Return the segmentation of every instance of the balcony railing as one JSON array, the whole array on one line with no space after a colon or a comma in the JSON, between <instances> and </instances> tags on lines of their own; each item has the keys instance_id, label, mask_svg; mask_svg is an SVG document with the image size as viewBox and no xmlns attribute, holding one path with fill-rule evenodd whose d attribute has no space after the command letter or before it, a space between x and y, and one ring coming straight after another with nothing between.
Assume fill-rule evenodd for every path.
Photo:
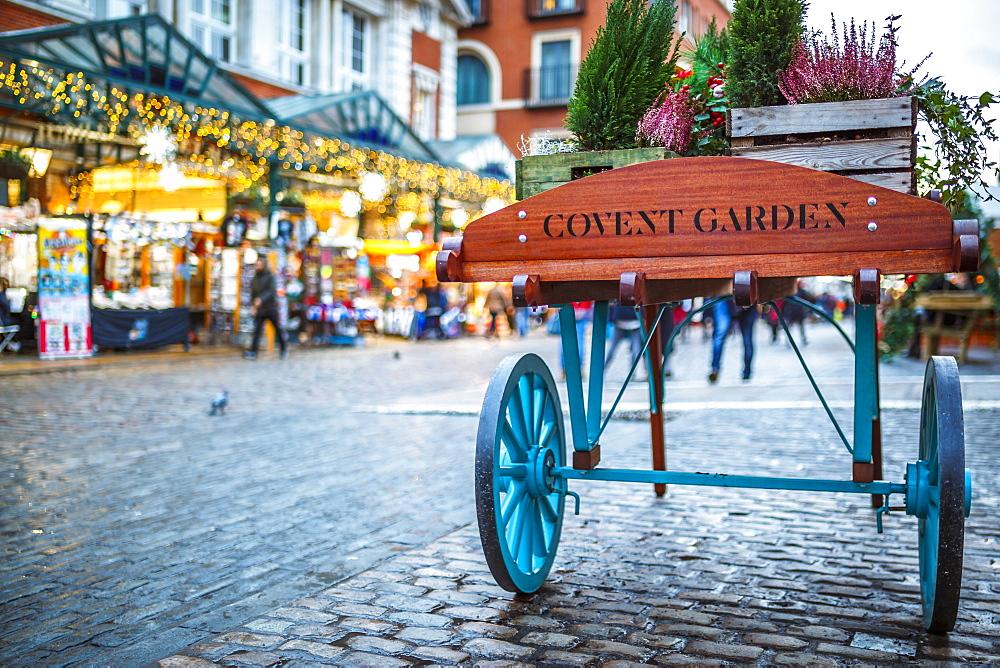
<instances>
[{"instance_id":1,"label":"balcony railing","mask_svg":"<svg viewBox=\"0 0 1000 668\"><path fill-rule=\"evenodd\" d=\"M526 13L529 18L542 18L550 16L557 16L569 14L580 13L584 11L584 0L526 0Z\"/></svg>"},{"instance_id":2,"label":"balcony railing","mask_svg":"<svg viewBox=\"0 0 1000 668\"><path fill-rule=\"evenodd\" d=\"M571 65L526 69L524 80L524 95L527 107L565 106L573 92L578 66Z\"/></svg>"}]
</instances>

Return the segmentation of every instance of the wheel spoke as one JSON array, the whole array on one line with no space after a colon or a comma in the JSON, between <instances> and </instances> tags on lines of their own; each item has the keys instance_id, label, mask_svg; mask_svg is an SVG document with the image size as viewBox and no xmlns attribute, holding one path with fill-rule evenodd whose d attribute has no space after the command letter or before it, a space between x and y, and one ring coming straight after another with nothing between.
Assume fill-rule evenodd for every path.
<instances>
[{"instance_id":1,"label":"wheel spoke","mask_svg":"<svg viewBox=\"0 0 1000 668\"><path fill-rule=\"evenodd\" d=\"M531 526L534 532L533 547L533 554L540 557L544 557L548 550L548 544L546 526L542 518L544 501L540 498L533 509L534 517L534 521Z\"/></svg>"},{"instance_id":2,"label":"wheel spoke","mask_svg":"<svg viewBox=\"0 0 1000 668\"><path fill-rule=\"evenodd\" d=\"M534 529L536 523L535 519L536 509L536 500L532 499L525 504L524 511L525 520L522 525L521 530L521 538L516 560L519 566L523 572L529 573L533 571L532 564L532 556L534 548L534 542L536 533Z\"/></svg>"},{"instance_id":3,"label":"wheel spoke","mask_svg":"<svg viewBox=\"0 0 1000 668\"><path fill-rule=\"evenodd\" d=\"M546 389L543 383L539 382L539 386L534 389L534 413L532 417L534 434L537 443L541 441L542 429L546 421L546 417L547 408L550 402Z\"/></svg>"},{"instance_id":4,"label":"wheel spoke","mask_svg":"<svg viewBox=\"0 0 1000 668\"><path fill-rule=\"evenodd\" d=\"M540 507L544 518L547 523L554 524L558 521L558 514L556 510L553 506L557 499L556 495L551 494L541 497Z\"/></svg>"},{"instance_id":5,"label":"wheel spoke","mask_svg":"<svg viewBox=\"0 0 1000 668\"><path fill-rule=\"evenodd\" d=\"M551 422L546 422L542 424L541 432L539 440L539 444L541 448L548 447L552 438L557 432L555 425Z\"/></svg>"},{"instance_id":6,"label":"wheel spoke","mask_svg":"<svg viewBox=\"0 0 1000 668\"><path fill-rule=\"evenodd\" d=\"M511 424L507 419L503 419L501 426L501 442L507 446L511 461L522 463L526 461L527 457L527 447L519 438Z\"/></svg>"},{"instance_id":7,"label":"wheel spoke","mask_svg":"<svg viewBox=\"0 0 1000 668\"><path fill-rule=\"evenodd\" d=\"M530 503L530 497L527 497L517 504L511 520L506 526L507 541L511 555L517 560L517 555L522 545L524 534L524 526L526 519L526 505Z\"/></svg>"},{"instance_id":8,"label":"wheel spoke","mask_svg":"<svg viewBox=\"0 0 1000 668\"><path fill-rule=\"evenodd\" d=\"M522 502L526 494L526 484L512 480L510 485L512 489L501 501L501 517L500 526L501 532L504 532L510 521L513 514Z\"/></svg>"},{"instance_id":9,"label":"wheel spoke","mask_svg":"<svg viewBox=\"0 0 1000 668\"><path fill-rule=\"evenodd\" d=\"M528 433L528 428L520 390L521 383L519 382L515 392L511 394L508 404L509 421L522 446L525 453L531 444L531 439Z\"/></svg>"},{"instance_id":10,"label":"wheel spoke","mask_svg":"<svg viewBox=\"0 0 1000 668\"><path fill-rule=\"evenodd\" d=\"M522 377L518 385L518 391L520 396L525 433L527 437L527 441L528 445L535 444L537 435L534 428L534 387L536 376L533 374L529 374Z\"/></svg>"}]
</instances>

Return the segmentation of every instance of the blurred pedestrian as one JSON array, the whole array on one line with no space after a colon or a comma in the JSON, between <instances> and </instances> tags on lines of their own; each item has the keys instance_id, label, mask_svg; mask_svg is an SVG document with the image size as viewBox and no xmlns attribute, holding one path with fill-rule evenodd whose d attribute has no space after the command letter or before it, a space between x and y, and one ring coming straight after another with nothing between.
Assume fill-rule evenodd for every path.
<instances>
[{"instance_id":1,"label":"blurred pedestrian","mask_svg":"<svg viewBox=\"0 0 1000 668\"><path fill-rule=\"evenodd\" d=\"M815 303L815 297L805 289L801 281L797 285L796 293L794 295L795 299L786 299L783 304L781 313L784 317L789 328L789 335L791 335L791 329L796 326L799 328L801 345L808 345L808 342L805 325L808 314L808 307L801 302L806 302L810 304Z\"/></svg>"},{"instance_id":2,"label":"blurred pedestrian","mask_svg":"<svg viewBox=\"0 0 1000 668\"><path fill-rule=\"evenodd\" d=\"M520 337L525 337L528 332L531 315L529 308L525 307L516 308L515 317L515 322L516 328Z\"/></svg>"},{"instance_id":3,"label":"blurred pedestrian","mask_svg":"<svg viewBox=\"0 0 1000 668\"><path fill-rule=\"evenodd\" d=\"M9 281L6 277L0 276L0 326L11 326L15 324L13 321L10 303L6 295L6 291L9 287Z\"/></svg>"},{"instance_id":4,"label":"blurred pedestrian","mask_svg":"<svg viewBox=\"0 0 1000 668\"><path fill-rule=\"evenodd\" d=\"M506 317L508 313L512 308L510 301L503 289L500 283L497 283L488 291L484 306L490 314L490 322L486 334L487 339L497 335L497 319L501 317Z\"/></svg>"},{"instance_id":5,"label":"blurred pedestrian","mask_svg":"<svg viewBox=\"0 0 1000 668\"><path fill-rule=\"evenodd\" d=\"M420 338L426 338L432 335L436 339L445 339L447 335L441 324L441 317L447 309L447 299L439 284L425 281L418 292L418 297L422 298L424 307L424 326Z\"/></svg>"},{"instance_id":6,"label":"blurred pedestrian","mask_svg":"<svg viewBox=\"0 0 1000 668\"><path fill-rule=\"evenodd\" d=\"M714 383L718 380L721 369L721 361L725 340L734 322L738 325L742 336L744 352L744 359L742 379L747 382L751 377L751 370L754 351L753 342L753 326L758 316L757 306L746 308L736 306L731 296L714 304L712 308L713 312L714 328L712 342L712 352L710 373L708 377L709 382Z\"/></svg>"},{"instance_id":7,"label":"blurred pedestrian","mask_svg":"<svg viewBox=\"0 0 1000 668\"><path fill-rule=\"evenodd\" d=\"M779 299L765 306L764 315L764 319L771 331L771 344L777 343L780 326L779 312L783 305L784 299Z\"/></svg>"},{"instance_id":8,"label":"blurred pedestrian","mask_svg":"<svg viewBox=\"0 0 1000 668\"><path fill-rule=\"evenodd\" d=\"M624 341L628 341L631 353L630 364L640 355L642 344L637 309L616 303L611 309L609 320L613 323L613 332L611 342L606 355L605 366L610 365L618 346Z\"/></svg>"},{"instance_id":9,"label":"blurred pedestrian","mask_svg":"<svg viewBox=\"0 0 1000 668\"><path fill-rule=\"evenodd\" d=\"M6 291L10 285L9 281L6 277L0 276L0 327L10 327L16 325L11 309L10 303L6 295ZM19 341L10 340L7 347L16 354L20 349L21 345ZM8 335L0 335L1 340Z\"/></svg>"},{"instance_id":10,"label":"blurred pedestrian","mask_svg":"<svg viewBox=\"0 0 1000 668\"><path fill-rule=\"evenodd\" d=\"M277 339L280 347L282 360L287 357L287 346L284 332L279 323L277 303L277 290L276 279L269 269L265 258L259 255L255 263L255 273L250 283L251 297L251 311L254 316L254 329L251 347L243 356L248 359L256 359L260 340L265 321L270 321L275 329Z\"/></svg>"},{"instance_id":11,"label":"blurred pedestrian","mask_svg":"<svg viewBox=\"0 0 1000 668\"><path fill-rule=\"evenodd\" d=\"M585 354L586 346L585 341L587 324L592 320L592 314L594 302L590 301L583 302L573 302L572 305L574 316L577 341L578 357L580 364L581 376L585 358ZM563 378L566 378L566 362L565 353L561 344L560 349L560 354ZM565 339L561 336L560 343L564 343Z\"/></svg>"}]
</instances>

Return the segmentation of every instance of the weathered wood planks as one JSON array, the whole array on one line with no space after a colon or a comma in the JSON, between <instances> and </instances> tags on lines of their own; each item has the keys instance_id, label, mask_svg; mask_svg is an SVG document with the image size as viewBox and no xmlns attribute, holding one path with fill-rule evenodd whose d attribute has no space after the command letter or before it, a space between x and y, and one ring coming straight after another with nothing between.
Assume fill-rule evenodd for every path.
<instances>
[{"instance_id":1,"label":"weathered wood planks","mask_svg":"<svg viewBox=\"0 0 1000 668\"><path fill-rule=\"evenodd\" d=\"M564 153L536 156L526 156L515 163L516 181L516 196L518 200L527 198L590 174L589 172L598 173L638 163L665 159L679 156L663 148L656 147L610 151L599 151Z\"/></svg>"},{"instance_id":2,"label":"weathered wood planks","mask_svg":"<svg viewBox=\"0 0 1000 668\"><path fill-rule=\"evenodd\" d=\"M731 138L730 155L768 160L842 174L850 178L878 185L909 194L915 194L914 166L916 155L916 141L914 136L917 114L915 97L732 109L727 116L727 129Z\"/></svg>"},{"instance_id":3,"label":"weathered wood planks","mask_svg":"<svg viewBox=\"0 0 1000 668\"><path fill-rule=\"evenodd\" d=\"M910 97L893 98L746 108L733 108L727 116L727 133L734 138L845 132L888 128L909 127L911 135L916 123L916 100Z\"/></svg>"}]
</instances>

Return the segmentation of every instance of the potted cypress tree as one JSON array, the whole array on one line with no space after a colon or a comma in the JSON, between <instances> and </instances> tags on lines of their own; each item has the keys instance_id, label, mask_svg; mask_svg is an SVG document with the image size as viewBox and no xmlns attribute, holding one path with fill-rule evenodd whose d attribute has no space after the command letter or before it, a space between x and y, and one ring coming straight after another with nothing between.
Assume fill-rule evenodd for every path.
<instances>
[{"instance_id":1,"label":"potted cypress tree","mask_svg":"<svg viewBox=\"0 0 1000 668\"><path fill-rule=\"evenodd\" d=\"M573 94L568 104L566 126L573 136L571 145L575 152L525 156L516 163L516 188L518 200L531 196L578 178L610 169L676 155L664 148L638 148L636 129L643 115L664 91L674 71L680 44L673 37L676 9L674 2L656 2L649 4L644 0L612 0L608 6L606 22L598 31L580 67Z\"/></svg>"}]
</instances>

